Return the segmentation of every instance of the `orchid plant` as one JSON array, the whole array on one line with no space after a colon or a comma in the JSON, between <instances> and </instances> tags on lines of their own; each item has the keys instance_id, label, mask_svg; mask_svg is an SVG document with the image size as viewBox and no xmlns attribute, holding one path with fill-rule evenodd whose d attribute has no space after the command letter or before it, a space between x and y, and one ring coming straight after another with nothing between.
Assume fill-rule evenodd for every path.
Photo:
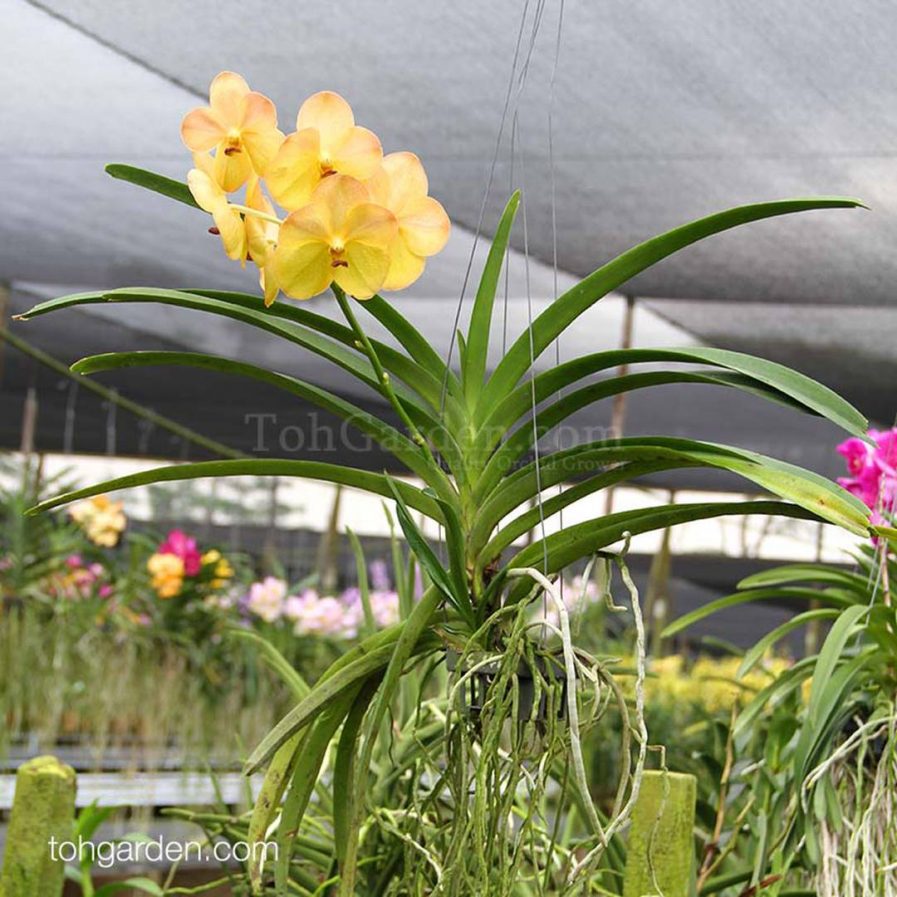
<instances>
[{"instance_id":1,"label":"orchid plant","mask_svg":"<svg viewBox=\"0 0 897 897\"><path fill-rule=\"evenodd\" d=\"M310 478L354 487L395 501L399 523L430 584L397 624L373 633L339 658L253 751L245 770L268 770L250 827L250 840L262 840L275 821L282 851L275 878L283 889L293 841L329 746L338 737L334 790L339 894L355 894L368 769L405 672L448 648L499 671L494 678L508 687L491 705L499 723L516 711L514 680L522 661L556 703L567 694L567 746L581 800L584 785L576 738L580 684L591 675L573 649L554 583L565 567L586 557L614 558L613 548L632 535L723 515L773 515L827 521L861 535L870 531L869 510L857 497L816 474L759 454L718 444L661 436L602 439L529 459L539 440L578 410L611 396L669 383L707 384L746 392L829 420L860 439L868 424L859 412L829 389L786 367L748 355L706 347L677 350L632 348L591 353L536 373L534 362L597 301L658 261L709 236L756 221L811 210L857 208L861 202L845 197L798 198L738 207L695 220L641 243L600 267L551 303L510 346L492 372L486 367L496 293L521 195L512 194L497 225L455 363L443 359L426 338L379 293L410 286L449 237L449 217L431 196L421 160L408 151L384 155L377 136L356 124L348 103L333 92L317 93L300 106L294 133L284 137L272 102L227 71L212 81L209 105L186 116L181 134L195 161L185 184L129 166L109 165L108 173L207 213L228 257L258 267L263 296L204 289L171 290L140 287L81 293L43 302L20 317L26 319L87 304L153 303L216 315L259 329L328 360L382 397L401 422L400 428L299 377L222 356L178 351L110 353L81 359L72 368L83 375L115 369L167 365L204 368L265 383L333 412L375 440L414 481L323 461L235 457L161 467L58 496L37 506L36 512L112 490L194 478L263 475ZM671 504L606 514L546 536L538 524L585 496L661 470L712 467L740 475L775 499ZM622 822L638 788L637 779L622 787L606 828L594 809L585 811L590 839L569 881L583 880ZM523 611L537 598L554 598L561 624L533 626ZM330 287L345 323L292 302L320 294ZM493 880L494 872L475 825L465 831L473 850L457 852L457 861L480 863ZM445 562L424 537L412 512L433 520L444 531ZM643 765L647 734L634 722L625 723L624 741ZM391 334L390 343L370 339L358 317L363 310ZM559 636L564 656L554 667L533 659ZM500 755L500 727L482 730L483 754ZM654 365L650 370L594 379L623 366ZM591 672L599 690L613 685L598 666ZM476 802L490 800L483 766ZM564 691L546 671L561 667L567 682ZM264 870L255 867L252 881L261 889Z\"/></svg>"},{"instance_id":2,"label":"orchid plant","mask_svg":"<svg viewBox=\"0 0 897 897\"><path fill-rule=\"evenodd\" d=\"M801 628L809 633L807 656L779 673L749 701L733 723L735 738L743 742L761 712L772 712L780 720L764 750L762 780L751 786L766 817L777 820L777 826L759 831L752 852L769 860L778 875L797 865L814 871L814 892L823 897L837 897L845 893L890 894L897 888L897 841L890 826L880 824L891 817L897 770L897 707L894 696L897 685L897 632L894 611L897 570L888 531L877 530L873 542L862 544L855 553L855 569L828 563L793 564L756 573L739 583L739 591L698 608L671 624L664 634L670 637L720 610L752 602L773 600L795 604L803 609L759 640L743 657L736 673L741 680L757 667L764 653ZM866 504L873 521L891 522L897 493L897 427L886 431L870 430L864 440L853 436L836 447L848 466L848 475L838 481ZM830 627L818 651L815 646L821 627Z\"/></svg>"}]
</instances>

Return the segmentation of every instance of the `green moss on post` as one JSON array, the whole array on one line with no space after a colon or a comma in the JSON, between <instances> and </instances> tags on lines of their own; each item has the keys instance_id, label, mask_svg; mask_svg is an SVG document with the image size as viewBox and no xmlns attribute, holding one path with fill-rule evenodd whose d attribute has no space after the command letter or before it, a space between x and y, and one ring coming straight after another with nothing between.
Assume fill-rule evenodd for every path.
<instances>
[{"instance_id":1,"label":"green moss on post","mask_svg":"<svg viewBox=\"0 0 897 897\"><path fill-rule=\"evenodd\" d=\"M696 779L692 775L652 771L644 772L637 801L633 811L624 880L624 897L652 897L659 893L666 897L689 897L694 866L694 846L693 833L696 797Z\"/></svg>"},{"instance_id":2,"label":"green moss on post","mask_svg":"<svg viewBox=\"0 0 897 897\"><path fill-rule=\"evenodd\" d=\"M3 865L0 874L0 897L60 897L64 882L64 863L59 857L59 842L72 840L76 783L75 771L52 756L41 756L22 764L17 771L15 795L8 830ZM55 861L51 855L51 838L56 843Z\"/></svg>"}]
</instances>

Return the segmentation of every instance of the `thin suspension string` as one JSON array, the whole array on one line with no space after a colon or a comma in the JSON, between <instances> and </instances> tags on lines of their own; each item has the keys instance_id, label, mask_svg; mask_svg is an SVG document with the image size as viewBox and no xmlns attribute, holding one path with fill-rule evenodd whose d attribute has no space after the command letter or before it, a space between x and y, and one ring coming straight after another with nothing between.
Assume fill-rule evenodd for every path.
<instances>
[{"instance_id":1,"label":"thin suspension string","mask_svg":"<svg viewBox=\"0 0 897 897\"><path fill-rule=\"evenodd\" d=\"M514 101L515 124L520 105L520 101L526 84L526 78L545 8L545 0L539 0L534 16L533 27L530 37L529 44L524 65L518 78L517 90ZM502 355L507 352L508 332L509 287L511 249L509 244L505 251L504 282L502 336ZM512 126L510 139L509 192L513 192L515 185L515 170L516 144L519 137L516 126Z\"/></svg>"},{"instance_id":2,"label":"thin suspension string","mask_svg":"<svg viewBox=\"0 0 897 897\"><path fill-rule=\"evenodd\" d=\"M541 466L536 400L534 339L532 327L533 319L532 296L530 274L526 204L525 167L525 155L519 139L519 118L515 112L514 129L517 133L520 158L520 178L522 198L521 204L525 284L529 341L530 367L531 418L533 433L533 441L536 487L536 501L539 517L539 525L543 549L543 573L548 574L548 555L542 487ZM542 597L546 605L545 609L547 614L547 598Z\"/></svg>"},{"instance_id":3,"label":"thin suspension string","mask_svg":"<svg viewBox=\"0 0 897 897\"><path fill-rule=\"evenodd\" d=\"M548 141L552 245L553 289L553 301L557 300L559 295L558 276L557 204L556 197L556 175L554 159L553 130L553 115L556 102L556 84L562 41L565 0L559 0L559 5L554 57L550 81L548 117ZM561 364L561 340L559 334L555 339L555 367ZM556 452L560 452L560 428L555 428L554 447ZM560 530L564 529L564 510L562 506L559 511L558 521ZM564 579L561 575L559 586L560 601L564 602ZM559 481L556 494L560 496L563 492L563 486ZM562 390L559 386L556 396L558 402L562 397Z\"/></svg>"},{"instance_id":4,"label":"thin suspension string","mask_svg":"<svg viewBox=\"0 0 897 897\"><path fill-rule=\"evenodd\" d=\"M456 342L461 313L483 224L499 156L514 86L514 77L516 72L531 0L525 0L516 42L508 85L488 176L466 269L459 298L456 306L453 324L451 330L449 347L445 359L445 370L441 389L440 412L444 413L451 362Z\"/></svg>"}]
</instances>

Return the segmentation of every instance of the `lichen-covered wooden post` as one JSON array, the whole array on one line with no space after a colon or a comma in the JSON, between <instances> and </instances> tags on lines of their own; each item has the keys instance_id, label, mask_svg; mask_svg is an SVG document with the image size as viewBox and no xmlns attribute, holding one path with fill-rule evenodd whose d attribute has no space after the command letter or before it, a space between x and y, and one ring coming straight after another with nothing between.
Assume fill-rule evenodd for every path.
<instances>
[{"instance_id":1,"label":"lichen-covered wooden post","mask_svg":"<svg viewBox=\"0 0 897 897\"><path fill-rule=\"evenodd\" d=\"M694 870L694 843L693 836L696 796L696 781L693 775L656 771L644 772L637 801L633 810L631 827L628 842L623 897L653 897L658 894L668 897L689 897Z\"/></svg>"},{"instance_id":2,"label":"lichen-covered wooden post","mask_svg":"<svg viewBox=\"0 0 897 897\"><path fill-rule=\"evenodd\" d=\"M60 897L64 882L64 863L61 858L59 843L72 841L76 783L74 769L51 756L41 756L25 762L17 771L15 795L8 828L2 870L0 874L0 897ZM51 843L57 846L51 851Z\"/></svg>"}]
</instances>

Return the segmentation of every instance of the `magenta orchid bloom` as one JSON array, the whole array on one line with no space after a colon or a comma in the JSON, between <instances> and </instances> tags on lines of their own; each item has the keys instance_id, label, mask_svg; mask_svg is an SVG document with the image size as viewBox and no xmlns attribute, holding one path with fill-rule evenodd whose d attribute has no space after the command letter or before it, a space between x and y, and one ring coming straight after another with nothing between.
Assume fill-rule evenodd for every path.
<instances>
[{"instance_id":1,"label":"magenta orchid bloom","mask_svg":"<svg viewBox=\"0 0 897 897\"><path fill-rule=\"evenodd\" d=\"M184 567L184 575L189 576L196 576L200 571L202 565L200 552L195 539L189 536L180 529L170 531L165 541L159 546L158 553L175 555L183 561Z\"/></svg>"},{"instance_id":2,"label":"magenta orchid bloom","mask_svg":"<svg viewBox=\"0 0 897 897\"><path fill-rule=\"evenodd\" d=\"M868 435L873 441L872 445L854 436L837 446L837 451L845 458L850 476L838 478L838 484L857 497L871 509L870 521L871 525L888 525L887 515L892 512L897 495L897 427L885 431L869 430Z\"/></svg>"}]
</instances>

